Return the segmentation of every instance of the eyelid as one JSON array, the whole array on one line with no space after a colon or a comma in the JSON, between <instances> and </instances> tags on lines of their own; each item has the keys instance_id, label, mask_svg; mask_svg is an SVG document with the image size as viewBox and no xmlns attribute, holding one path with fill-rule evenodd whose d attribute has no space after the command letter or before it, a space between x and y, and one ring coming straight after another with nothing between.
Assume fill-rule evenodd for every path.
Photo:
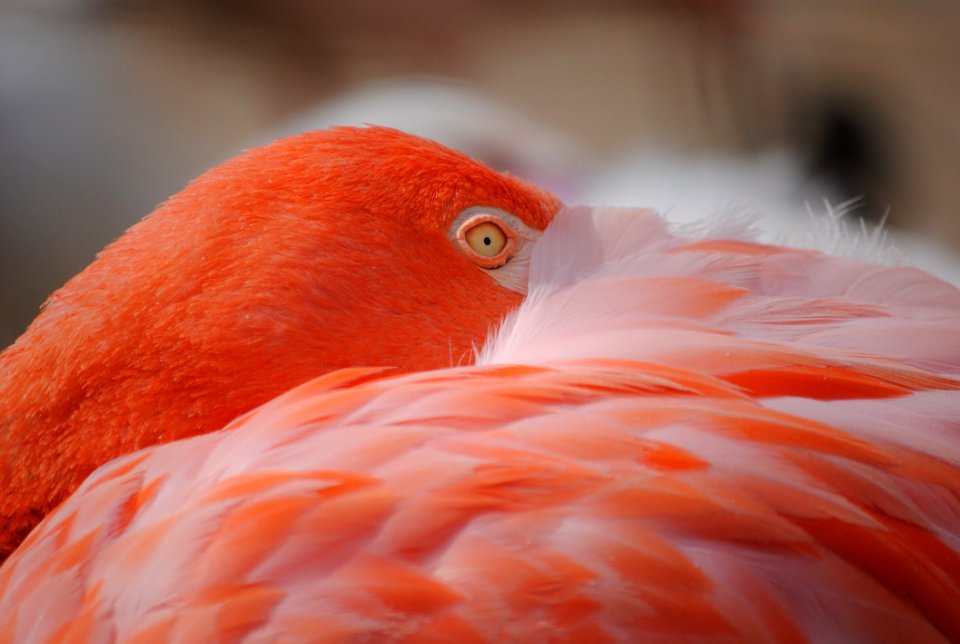
<instances>
[{"instance_id":1,"label":"eyelid","mask_svg":"<svg viewBox=\"0 0 960 644\"><path fill-rule=\"evenodd\" d=\"M497 267L485 268L475 264L478 270L482 270L503 288L523 295L527 294L530 265L533 249L542 232L528 225L519 217L495 206L487 205L473 205L461 211L450 224L447 230L447 237L458 252L463 252L458 239L459 232L464 223L473 217L485 214L497 217L515 235L514 244L509 261Z\"/></svg>"},{"instance_id":2,"label":"eyelid","mask_svg":"<svg viewBox=\"0 0 960 644\"><path fill-rule=\"evenodd\" d=\"M504 219L494 214L482 212L468 218L459 225L456 231L456 240L462 252L480 267L488 269L494 269L504 265L510 260L516 249L516 240L517 234ZM485 223L491 223L502 231L506 239L504 247L497 255L486 257L479 254L472 249L466 239L467 233L475 227Z\"/></svg>"}]
</instances>

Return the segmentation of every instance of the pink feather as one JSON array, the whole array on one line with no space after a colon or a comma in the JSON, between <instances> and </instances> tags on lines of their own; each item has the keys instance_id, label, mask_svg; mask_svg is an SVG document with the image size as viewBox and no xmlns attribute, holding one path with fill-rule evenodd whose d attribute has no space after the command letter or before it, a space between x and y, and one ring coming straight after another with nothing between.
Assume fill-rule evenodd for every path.
<instances>
[{"instance_id":1,"label":"pink feather","mask_svg":"<svg viewBox=\"0 0 960 644\"><path fill-rule=\"evenodd\" d=\"M145 450L105 465L40 526L0 570L0 641L202 641L206 639L365 641L650 641L654 639L777 641L946 641L960 634L960 291L926 274L745 241L676 235L651 211L574 209L560 214L540 240L532 258L529 297L479 351L477 365L389 378L367 368L335 372L297 388L216 433Z\"/></svg>"}]
</instances>

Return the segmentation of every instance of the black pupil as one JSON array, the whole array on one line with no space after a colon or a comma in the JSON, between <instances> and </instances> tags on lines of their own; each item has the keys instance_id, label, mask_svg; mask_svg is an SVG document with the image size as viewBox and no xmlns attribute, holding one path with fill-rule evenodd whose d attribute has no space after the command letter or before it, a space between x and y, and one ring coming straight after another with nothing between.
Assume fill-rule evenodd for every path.
<instances>
[{"instance_id":1,"label":"black pupil","mask_svg":"<svg viewBox=\"0 0 960 644\"><path fill-rule=\"evenodd\" d=\"M489 246L491 245L492 241L490 237L488 236L487 236L483 238L483 241L484 245Z\"/></svg>"}]
</instances>

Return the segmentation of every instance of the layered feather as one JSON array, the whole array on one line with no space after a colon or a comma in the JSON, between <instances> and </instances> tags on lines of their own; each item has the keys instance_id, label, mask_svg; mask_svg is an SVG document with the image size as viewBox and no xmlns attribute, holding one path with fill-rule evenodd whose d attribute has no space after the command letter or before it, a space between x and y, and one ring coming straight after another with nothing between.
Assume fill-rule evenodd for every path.
<instances>
[{"instance_id":1,"label":"layered feather","mask_svg":"<svg viewBox=\"0 0 960 644\"><path fill-rule=\"evenodd\" d=\"M960 292L928 275L739 240L676 236L650 211L570 211L559 214L533 252L529 298L483 348L474 366L393 377L376 369L348 369L319 378L236 420L223 431L146 450L114 461L93 474L0 569L0 641L202 641L214 638L235 641L640 641L690 639L716 641L942 641L960 638L960 418Z\"/></svg>"}]
</instances>

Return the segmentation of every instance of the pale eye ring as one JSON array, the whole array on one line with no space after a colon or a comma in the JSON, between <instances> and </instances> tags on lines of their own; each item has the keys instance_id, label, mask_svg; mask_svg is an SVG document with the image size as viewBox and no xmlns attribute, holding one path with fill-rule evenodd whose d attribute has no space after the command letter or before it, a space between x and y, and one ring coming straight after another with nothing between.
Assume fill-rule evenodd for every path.
<instances>
[{"instance_id":1,"label":"pale eye ring","mask_svg":"<svg viewBox=\"0 0 960 644\"><path fill-rule=\"evenodd\" d=\"M501 218L488 213L481 213L468 218L457 229L456 239L463 253L480 267L490 269L497 268L505 264L513 256L516 246L516 234L510 226Z\"/></svg>"}]
</instances>

